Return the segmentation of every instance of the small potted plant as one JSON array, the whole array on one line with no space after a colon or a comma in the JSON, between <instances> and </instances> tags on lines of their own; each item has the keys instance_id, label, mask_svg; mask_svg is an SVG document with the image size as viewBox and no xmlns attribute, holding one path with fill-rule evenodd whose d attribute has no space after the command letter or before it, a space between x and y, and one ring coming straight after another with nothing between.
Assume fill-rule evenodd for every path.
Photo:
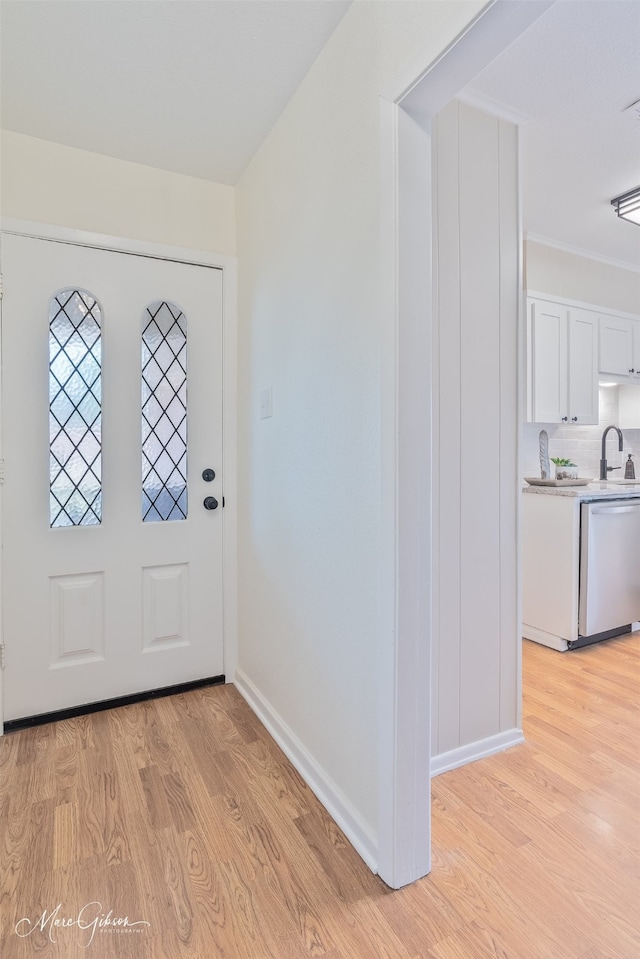
<instances>
[{"instance_id":1,"label":"small potted plant","mask_svg":"<svg viewBox=\"0 0 640 959\"><path fill-rule=\"evenodd\" d=\"M556 480L569 480L578 478L578 467L570 459L555 457L551 457L551 461L555 464L555 476Z\"/></svg>"}]
</instances>

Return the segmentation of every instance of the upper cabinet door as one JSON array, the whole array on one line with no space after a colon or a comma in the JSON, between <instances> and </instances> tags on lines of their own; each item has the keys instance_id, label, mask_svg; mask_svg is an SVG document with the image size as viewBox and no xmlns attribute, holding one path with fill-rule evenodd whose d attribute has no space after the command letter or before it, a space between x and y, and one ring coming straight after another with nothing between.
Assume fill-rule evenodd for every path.
<instances>
[{"instance_id":1,"label":"upper cabinet door","mask_svg":"<svg viewBox=\"0 0 640 959\"><path fill-rule=\"evenodd\" d=\"M640 322L631 321L633 328L633 360L631 366L634 370L633 378L640 378Z\"/></svg>"},{"instance_id":2,"label":"upper cabinet door","mask_svg":"<svg viewBox=\"0 0 640 959\"><path fill-rule=\"evenodd\" d=\"M635 374L633 338L634 321L614 316L600 315L600 353L599 372L615 376L628 376Z\"/></svg>"},{"instance_id":3,"label":"upper cabinet door","mask_svg":"<svg viewBox=\"0 0 640 959\"><path fill-rule=\"evenodd\" d=\"M532 422L551 423L568 422L568 403L567 308L543 300L529 299L531 402L531 418Z\"/></svg>"},{"instance_id":4,"label":"upper cabinet door","mask_svg":"<svg viewBox=\"0 0 640 959\"><path fill-rule=\"evenodd\" d=\"M568 324L569 342L569 422L585 425L598 424L599 420L598 395L597 315L589 311L570 308Z\"/></svg>"}]
</instances>

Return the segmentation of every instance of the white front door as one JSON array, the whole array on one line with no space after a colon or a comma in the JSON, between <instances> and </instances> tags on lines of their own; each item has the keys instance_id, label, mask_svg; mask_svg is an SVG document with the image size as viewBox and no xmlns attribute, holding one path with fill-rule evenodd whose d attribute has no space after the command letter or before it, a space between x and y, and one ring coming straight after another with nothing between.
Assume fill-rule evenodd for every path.
<instances>
[{"instance_id":1,"label":"white front door","mask_svg":"<svg viewBox=\"0 0 640 959\"><path fill-rule=\"evenodd\" d=\"M6 652L5 721L220 675L223 671L222 602L222 272L217 269L6 234L2 238L4 293L2 308L3 436L5 475L3 490L3 623ZM202 478L206 469L215 472L215 478Z\"/></svg>"}]
</instances>

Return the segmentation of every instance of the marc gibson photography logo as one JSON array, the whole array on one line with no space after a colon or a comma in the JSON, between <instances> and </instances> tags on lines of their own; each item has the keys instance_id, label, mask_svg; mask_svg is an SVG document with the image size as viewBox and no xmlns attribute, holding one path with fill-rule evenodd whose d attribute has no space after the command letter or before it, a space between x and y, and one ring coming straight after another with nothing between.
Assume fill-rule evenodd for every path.
<instances>
[{"instance_id":1,"label":"marc gibson photography logo","mask_svg":"<svg viewBox=\"0 0 640 959\"><path fill-rule=\"evenodd\" d=\"M104 910L101 902L94 901L84 904L75 916L63 916L61 902L50 913L45 909L40 917L33 919L24 916L15 924L15 934L22 938L26 938L39 930L47 934L50 941L55 944L59 932L64 929L77 929L81 934L81 947L86 948L92 944L97 934L142 934L151 923L141 919L132 920L127 916L116 916L112 909Z\"/></svg>"}]
</instances>

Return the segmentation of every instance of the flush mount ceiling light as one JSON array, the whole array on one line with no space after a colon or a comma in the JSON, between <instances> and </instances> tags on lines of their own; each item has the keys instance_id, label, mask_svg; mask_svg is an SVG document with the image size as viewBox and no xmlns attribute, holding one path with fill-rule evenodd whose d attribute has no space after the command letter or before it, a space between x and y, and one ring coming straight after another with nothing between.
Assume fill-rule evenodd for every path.
<instances>
[{"instance_id":1,"label":"flush mount ceiling light","mask_svg":"<svg viewBox=\"0 0 640 959\"><path fill-rule=\"evenodd\" d=\"M611 200L611 203L614 207L619 217L624 218L640 226L640 187L637 188Z\"/></svg>"}]
</instances>

